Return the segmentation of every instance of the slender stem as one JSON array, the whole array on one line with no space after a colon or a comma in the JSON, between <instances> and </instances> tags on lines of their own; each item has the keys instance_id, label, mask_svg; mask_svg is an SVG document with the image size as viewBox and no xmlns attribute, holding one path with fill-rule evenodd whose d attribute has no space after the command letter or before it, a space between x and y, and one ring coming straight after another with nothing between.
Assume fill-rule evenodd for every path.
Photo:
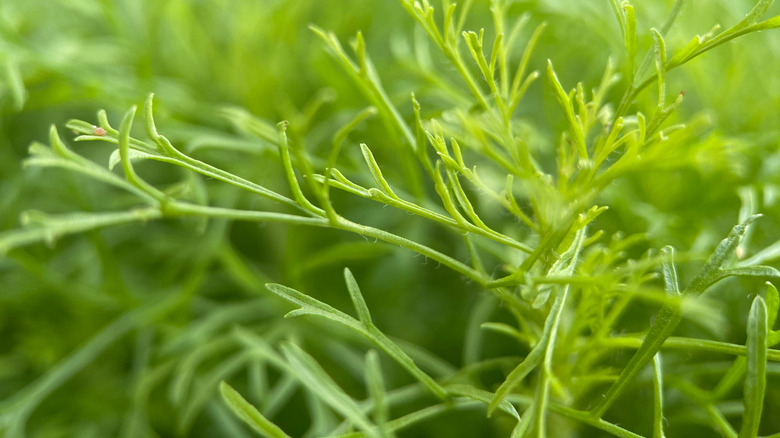
<instances>
[{"instance_id":1,"label":"slender stem","mask_svg":"<svg viewBox=\"0 0 780 438\"><path fill-rule=\"evenodd\" d=\"M289 214L259 211L252 211L218 207L204 206L180 202L174 202L164 206L164 215L173 217L180 216L196 216L237 220L258 222L283 223L294 225L303 225L323 227L328 227L328 220L320 217L317 218L300 216Z\"/></svg>"},{"instance_id":2,"label":"slender stem","mask_svg":"<svg viewBox=\"0 0 780 438\"><path fill-rule=\"evenodd\" d=\"M340 216L335 223L330 223L327 218L312 218L280 213L248 211L225 208L194 205L181 202L174 202L166 206L164 212L166 216L201 216L260 222L270 222L333 228L352 232L366 237L373 238L404 248L409 249L439 262L483 286L491 280L488 276L443 253L408 239L383 230L355 223Z\"/></svg>"},{"instance_id":3,"label":"slender stem","mask_svg":"<svg viewBox=\"0 0 780 438\"><path fill-rule=\"evenodd\" d=\"M375 228L355 223L343 218L340 218L335 228L356 233L366 237L372 237L400 247L412 250L427 257L437 261L483 286L487 285L490 281L490 278L484 274L453 258L431 248L413 241L380 229Z\"/></svg>"},{"instance_id":4,"label":"slender stem","mask_svg":"<svg viewBox=\"0 0 780 438\"><path fill-rule=\"evenodd\" d=\"M738 356L744 356L748 353L746 347L742 345L710 340L681 337L668 337L663 345L664 349L698 350L707 352L728 354ZM601 346L608 346L620 348L628 348L632 349L639 348L642 344L642 337L617 337L603 338L596 343ZM780 350L774 349L768 349L767 359L776 362L780 362Z\"/></svg>"}]
</instances>

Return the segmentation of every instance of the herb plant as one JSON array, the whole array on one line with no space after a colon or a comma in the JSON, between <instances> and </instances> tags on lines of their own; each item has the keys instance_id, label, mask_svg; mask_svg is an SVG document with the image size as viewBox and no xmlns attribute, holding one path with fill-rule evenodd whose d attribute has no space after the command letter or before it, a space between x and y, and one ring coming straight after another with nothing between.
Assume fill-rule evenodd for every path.
<instances>
[{"instance_id":1,"label":"herb plant","mask_svg":"<svg viewBox=\"0 0 780 438\"><path fill-rule=\"evenodd\" d=\"M4 334L0 423L4 436L371 436L654 437L675 436L780 437L780 421L770 414L780 409L778 291L775 172L777 128L762 108L776 108L780 85L722 102L706 93L717 68L733 79L748 76L746 64L779 47L777 34L755 35L780 26L771 0L738 2L745 17L691 38L691 30L717 8L679 0L644 6L623 2L412 1L348 2L344 13L317 2L250 2L210 5L193 2L82 2L42 12L39 29L29 19L33 2L10 2L2 17L4 144L19 136L15 127L32 130L44 109L62 105L61 113L87 114L93 99L113 109L50 126L47 140L33 140L23 166L4 182L4 223L21 208L21 224L0 233ZM730 48L744 63L709 57ZM116 110L151 90L141 108ZM89 23L85 37L69 27L68 19ZM23 193L44 195L44 214ZM44 43L61 41L58 58ZM104 46L91 37L110 35ZM313 19L305 38L297 33Z\"/></svg>"}]
</instances>

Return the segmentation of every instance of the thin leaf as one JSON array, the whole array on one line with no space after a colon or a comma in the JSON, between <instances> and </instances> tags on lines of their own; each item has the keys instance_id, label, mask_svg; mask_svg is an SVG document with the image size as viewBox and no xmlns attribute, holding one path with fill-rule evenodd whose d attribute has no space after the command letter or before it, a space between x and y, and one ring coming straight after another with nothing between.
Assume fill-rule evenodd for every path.
<instances>
[{"instance_id":1,"label":"thin leaf","mask_svg":"<svg viewBox=\"0 0 780 438\"><path fill-rule=\"evenodd\" d=\"M232 412L261 435L270 438L292 438L283 431L283 430L263 416L259 411L242 397L241 394L224 381L220 382L220 390L222 397Z\"/></svg>"},{"instance_id":2,"label":"thin leaf","mask_svg":"<svg viewBox=\"0 0 780 438\"><path fill-rule=\"evenodd\" d=\"M653 391L654 395L653 412L653 438L665 438L664 430L663 401L663 378L660 354L656 354L653 359Z\"/></svg>"},{"instance_id":3,"label":"thin leaf","mask_svg":"<svg viewBox=\"0 0 780 438\"><path fill-rule=\"evenodd\" d=\"M333 136L331 150L328 156L327 167L329 169L334 167L343 143L352 131L354 131L364 120L377 114L377 109L372 106L363 110L357 114L347 123L340 128Z\"/></svg>"},{"instance_id":4,"label":"thin leaf","mask_svg":"<svg viewBox=\"0 0 780 438\"><path fill-rule=\"evenodd\" d=\"M349 269L345 267L344 274L347 287L354 306L357 312L359 320L364 324L368 326L373 325L370 313L363 296L353 275Z\"/></svg>"},{"instance_id":5,"label":"thin leaf","mask_svg":"<svg viewBox=\"0 0 780 438\"><path fill-rule=\"evenodd\" d=\"M489 86L492 92L495 92L496 87L495 80L491 66L494 61L489 65L487 60L484 55L483 48L483 43L484 29L480 29L479 35L472 31L461 33L466 43L467 47L482 74L483 78ZM494 43L494 54L497 53L495 44L498 44L503 36L504 35L498 34Z\"/></svg>"},{"instance_id":6,"label":"thin leaf","mask_svg":"<svg viewBox=\"0 0 780 438\"><path fill-rule=\"evenodd\" d=\"M573 110L570 98L563 88L553 68L552 62L548 58L547 78L553 89L554 94L561 108L568 123L571 132L573 136L573 141L577 151L581 159L588 159L588 154L583 129Z\"/></svg>"},{"instance_id":7,"label":"thin leaf","mask_svg":"<svg viewBox=\"0 0 780 438\"><path fill-rule=\"evenodd\" d=\"M227 436L233 438L251 438L253 435L242 427L241 420L221 401L211 400L206 407L206 412L208 416L213 422L221 436ZM135 436L150 436L154 434L150 428L146 430L145 435L141 434Z\"/></svg>"},{"instance_id":8,"label":"thin leaf","mask_svg":"<svg viewBox=\"0 0 780 438\"><path fill-rule=\"evenodd\" d=\"M768 321L767 326L769 330L773 330L780 308L780 294L778 294L778 291L772 283L767 282L766 301L768 317Z\"/></svg>"},{"instance_id":9,"label":"thin leaf","mask_svg":"<svg viewBox=\"0 0 780 438\"><path fill-rule=\"evenodd\" d=\"M682 0L676 0L668 17L664 24L662 29L661 34L664 35L670 30L679 15L681 9L684 1Z\"/></svg>"},{"instance_id":10,"label":"thin leaf","mask_svg":"<svg viewBox=\"0 0 780 438\"><path fill-rule=\"evenodd\" d=\"M129 156L130 144L130 131L132 127L136 111L136 107L132 106L124 115L120 124L118 143L118 147L121 164L127 180L132 184L148 194L158 201L165 199L165 195L161 192L147 183L138 176L134 169Z\"/></svg>"},{"instance_id":11,"label":"thin leaf","mask_svg":"<svg viewBox=\"0 0 780 438\"><path fill-rule=\"evenodd\" d=\"M155 143L150 144L131 137L127 139L129 148L143 151L151 154L148 158L185 168L214 179L219 180L261 196L300 210L304 209L294 201L284 196L257 184L225 171L190 157L177 150L164 136L157 134L152 117L152 106L151 101L153 96L151 94L144 107L147 129L152 132ZM76 139L79 141L102 141L119 144L119 136L120 132L110 127L104 110L98 113L101 128L105 128L109 135L103 136L81 136ZM71 120L66 126L79 132L91 132L93 128L91 124L75 120ZM52 143L53 148L59 153L56 144Z\"/></svg>"},{"instance_id":12,"label":"thin leaf","mask_svg":"<svg viewBox=\"0 0 780 438\"><path fill-rule=\"evenodd\" d=\"M302 206L306 210L317 215L324 215L324 212L309 201L304 194L297 179L290 154L290 147L286 131L289 122L284 121L277 124L277 127L279 136L280 154L285 175L291 192L298 205Z\"/></svg>"},{"instance_id":13,"label":"thin leaf","mask_svg":"<svg viewBox=\"0 0 780 438\"><path fill-rule=\"evenodd\" d=\"M775 0L759 0L758 2L745 17L744 22L750 25L757 23L767 10L771 7Z\"/></svg>"},{"instance_id":14,"label":"thin leaf","mask_svg":"<svg viewBox=\"0 0 780 438\"><path fill-rule=\"evenodd\" d=\"M481 390L470 385L462 384L454 384L446 386L446 388L452 395L468 397L474 400L482 401L483 403L487 404L492 401L494 394L487 391ZM503 400L498 406L499 409L516 419L519 423L521 419L520 415L514 406L507 400Z\"/></svg>"},{"instance_id":15,"label":"thin leaf","mask_svg":"<svg viewBox=\"0 0 780 438\"><path fill-rule=\"evenodd\" d=\"M662 305L640 347L621 372L617 379L605 394L597 406L591 411L594 417L600 418L623 391L635 378L644 367L658 352L664 343L672 334L682 318L679 302L673 302ZM674 261L674 252L672 247L665 247L662 251L667 257L663 264L663 271L667 295L674 297L679 296L676 279L676 272L673 265Z\"/></svg>"},{"instance_id":16,"label":"thin leaf","mask_svg":"<svg viewBox=\"0 0 780 438\"><path fill-rule=\"evenodd\" d=\"M426 407L390 421L387 425L389 431L397 431L408 428L414 425L454 410L460 411L474 408L482 406L482 402L469 399L464 397L455 399L447 403L443 403ZM355 432L329 437L333 438L365 438L365 433L359 432Z\"/></svg>"},{"instance_id":17,"label":"thin leaf","mask_svg":"<svg viewBox=\"0 0 780 438\"><path fill-rule=\"evenodd\" d=\"M154 159L160 156L154 154L150 154L146 152L134 149L130 149L127 155L128 159L132 160L149 159ZM121 163L121 155L119 149L113 151L109 158L108 167L109 170L113 170L116 165Z\"/></svg>"},{"instance_id":18,"label":"thin leaf","mask_svg":"<svg viewBox=\"0 0 780 438\"><path fill-rule=\"evenodd\" d=\"M514 76L510 94L512 97L512 104L511 109L513 109L519 102L527 86L522 83L532 81L539 75L534 72L526 76L525 73L532 53L537 44L542 33L546 27L546 22L541 22L537 27L527 43L520 61Z\"/></svg>"},{"instance_id":19,"label":"thin leaf","mask_svg":"<svg viewBox=\"0 0 780 438\"><path fill-rule=\"evenodd\" d=\"M22 110L28 98L28 93L24 83L23 77L18 64L8 59L5 63L4 70L5 82L9 85L13 110L18 112Z\"/></svg>"},{"instance_id":20,"label":"thin leaf","mask_svg":"<svg viewBox=\"0 0 780 438\"><path fill-rule=\"evenodd\" d=\"M399 346L372 324L367 325L332 307L294 289L276 284L266 284L267 289L285 299L301 306L301 308L288 313L287 317L306 315L319 316L342 325L364 336L384 351L416 378L435 395L442 399L446 399L446 392L438 383L419 368L411 357L402 350Z\"/></svg>"},{"instance_id":21,"label":"thin leaf","mask_svg":"<svg viewBox=\"0 0 780 438\"><path fill-rule=\"evenodd\" d=\"M395 435L388 431L386 426L389 416L389 409L384 382L378 354L375 350L369 350L366 355L366 385L374 406L374 419L382 437L391 437Z\"/></svg>"},{"instance_id":22,"label":"thin leaf","mask_svg":"<svg viewBox=\"0 0 780 438\"><path fill-rule=\"evenodd\" d=\"M729 258L733 255L749 225L762 215L755 215L750 217L742 223L733 227L728 236L720 242L713 253L686 289L684 293L697 294L702 292L709 286L719 279L724 277L719 277L721 270Z\"/></svg>"},{"instance_id":23,"label":"thin leaf","mask_svg":"<svg viewBox=\"0 0 780 438\"><path fill-rule=\"evenodd\" d=\"M620 6L617 0L610 0L610 2L613 12L615 15L621 28L621 33L625 36L625 12Z\"/></svg>"},{"instance_id":24,"label":"thin leaf","mask_svg":"<svg viewBox=\"0 0 780 438\"><path fill-rule=\"evenodd\" d=\"M554 356L556 350L557 336L569 293L570 285L565 285L558 292L545 324L544 340L545 352L540 374L537 384L533 413L533 424L536 429L538 438L547 438L547 418L550 402L550 387L555 377L553 367ZM574 240L568 250L562 254L559 261L562 268L564 261L568 265L560 271L569 277L573 275L586 234L586 227L584 226L576 234Z\"/></svg>"},{"instance_id":25,"label":"thin leaf","mask_svg":"<svg viewBox=\"0 0 780 438\"><path fill-rule=\"evenodd\" d=\"M59 136L56 127L52 124L49 137L51 148L36 142L32 144L29 149L31 156L25 160L24 166L57 167L72 170L104 183L108 183L131 193L145 200L153 202L154 198L144 191L103 167L79 155L67 148Z\"/></svg>"},{"instance_id":26,"label":"thin leaf","mask_svg":"<svg viewBox=\"0 0 780 438\"><path fill-rule=\"evenodd\" d=\"M485 322L480 325L480 329L488 330L507 335L515 339L523 344L528 344L529 340L527 336L511 325L503 323L491 322Z\"/></svg>"},{"instance_id":27,"label":"thin leaf","mask_svg":"<svg viewBox=\"0 0 780 438\"><path fill-rule=\"evenodd\" d=\"M439 378L445 378L454 375L459 369L444 359L416 344L397 338L391 338L392 342L395 344L405 353L422 369Z\"/></svg>"},{"instance_id":28,"label":"thin leaf","mask_svg":"<svg viewBox=\"0 0 780 438\"><path fill-rule=\"evenodd\" d=\"M780 239L762 249L749 258L742 260L738 263L738 266L748 266L775 260L780 257Z\"/></svg>"},{"instance_id":29,"label":"thin leaf","mask_svg":"<svg viewBox=\"0 0 780 438\"><path fill-rule=\"evenodd\" d=\"M151 208L138 209L120 212L92 213L73 213L50 217L48 216L43 224L5 231L0 234L0 255L5 254L12 249L41 242L53 244L58 238L91 230L122 224L136 222L144 222L161 218L162 214L158 208L150 207Z\"/></svg>"},{"instance_id":30,"label":"thin leaf","mask_svg":"<svg viewBox=\"0 0 780 438\"><path fill-rule=\"evenodd\" d=\"M624 10L625 20L625 28L624 41L627 54L629 78L630 82L633 82L634 68L637 48L636 41L636 21L634 9L628 1L623 1L622 8Z\"/></svg>"},{"instance_id":31,"label":"thin leaf","mask_svg":"<svg viewBox=\"0 0 780 438\"><path fill-rule=\"evenodd\" d=\"M284 299L298 305L303 309L309 311L318 311L318 313L338 322L344 320L349 321L347 325L351 325L350 316L324 303L294 289L278 284L266 284L267 289Z\"/></svg>"},{"instance_id":32,"label":"thin leaf","mask_svg":"<svg viewBox=\"0 0 780 438\"><path fill-rule=\"evenodd\" d=\"M710 398L714 401L719 400L727 395L728 392L740 383L744 382L744 376L746 369L746 356L741 356L736 358L732 364L713 390L711 392Z\"/></svg>"},{"instance_id":33,"label":"thin leaf","mask_svg":"<svg viewBox=\"0 0 780 438\"><path fill-rule=\"evenodd\" d=\"M769 266L744 266L730 269L722 270L717 271L711 278L712 284L713 284L725 278L733 276L742 277L749 277L767 279L772 279L776 280L780 279L780 271L773 267Z\"/></svg>"},{"instance_id":34,"label":"thin leaf","mask_svg":"<svg viewBox=\"0 0 780 438\"><path fill-rule=\"evenodd\" d=\"M679 295L679 288L677 274L674 264L674 248L670 246L667 246L661 249L661 254L668 258L663 261L662 268L662 272L664 281L665 289L668 295L673 297Z\"/></svg>"},{"instance_id":35,"label":"thin leaf","mask_svg":"<svg viewBox=\"0 0 780 438\"><path fill-rule=\"evenodd\" d=\"M316 360L296 345L291 343L286 343L281 346L283 354L302 383L320 399L349 420L356 426L366 432L369 436L378 437L375 425L366 417L358 405L323 369Z\"/></svg>"},{"instance_id":36,"label":"thin leaf","mask_svg":"<svg viewBox=\"0 0 780 438\"><path fill-rule=\"evenodd\" d=\"M399 199L397 195L393 191L382 173L381 169L373 155L373 154L366 144L361 143L360 146L364 159L377 185L381 188L383 192L394 199Z\"/></svg>"},{"instance_id":37,"label":"thin leaf","mask_svg":"<svg viewBox=\"0 0 780 438\"><path fill-rule=\"evenodd\" d=\"M218 337L200 346L191 352L178 363L173 377L170 384L168 394L170 400L174 406L180 407L184 401L187 395L187 391L193 382L198 366L211 357L227 355L227 351L235 348L234 342L230 342L230 335Z\"/></svg>"},{"instance_id":38,"label":"thin leaf","mask_svg":"<svg viewBox=\"0 0 780 438\"><path fill-rule=\"evenodd\" d=\"M550 409L569 418L575 419L579 421L604 431L615 437L624 438L643 438L643 437L608 421L599 418L595 418L588 412L584 412L561 405L552 403Z\"/></svg>"},{"instance_id":39,"label":"thin leaf","mask_svg":"<svg viewBox=\"0 0 780 438\"><path fill-rule=\"evenodd\" d=\"M659 111L664 109L665 104L666 85L665 70L665 66L667 58L665 42L662 35L654 29L652 29L654 42L653 49L655 56L655 62L658 79L658 105Z\"/></svg>"},{"instance_id":40,"label":"thin leaf","mask_svg":"<svg viewBox=\"0 0 780 438\"><path fill-rule=\"evenodd\" d=\"M232 375L245 368L247 364L258 357L260 351L253 349L246 349L237 353L225 356L223 360L207 372L198 383L191 395L187 398L186 403L181 410L177 427L179 433L185 435L190 429L197 418L205 407L212 399L221 381L231 377Z\"/></svg>"},{"instance_id":41,"label":"thin leaf","mask_svg":"<svg viewBox=\"0 0 780 438\"><path fill-rule=\"evenodd\" d=\"M739 434L739 438L752 438L757 436L761 418L766 388L767 342L767 307L762 297L756 296L751 307L748 319L747 336L747 374L744 386L744 410L742 427Z\"/></svg>"},{"instance_id":42,"label":"thin leaf","mask_svg":"<svg viewBox=\"0 0 780 438\"><path fill-rule=\"evenodd\" d=\"M699 51L706 40L706 38L698 35L692 38L683 48L675 52L675 53L667 63L666 68L666 72L685 63L697 55L697 51ZM715 26L710 32L719 28L719 26Z\"/></svg>"},{"instance_id":43,"label":"thin leaf","mask_svg":"<svg viewBox=\"0 0 780 438\"><path fill-rule=\"evenodd\" d=\"M763 21L754 25L749 28L752 31L771 30L780 27L780 14L768 20Z\"/></svg>"},{"instance_id":44,"label":"thin leaf","mask_svg":"<svg viewBox=\"0 0 780 438\"><path fill-rule=\"evenodd\" d=\"M524 360L513 369L497 390L488 408L489 416L499 405L524 378L544 361L546 366L549 366L552 359L552 352L551 343L555 342L557 329L568 292L568 285L558 293L545 322L543 333L538 342ZM576 256L579 252L584 236L584 229L579 231L578 237L572 245L573 250L568 268L570 276L577 259Z\"/></svg>"}]
</instances>

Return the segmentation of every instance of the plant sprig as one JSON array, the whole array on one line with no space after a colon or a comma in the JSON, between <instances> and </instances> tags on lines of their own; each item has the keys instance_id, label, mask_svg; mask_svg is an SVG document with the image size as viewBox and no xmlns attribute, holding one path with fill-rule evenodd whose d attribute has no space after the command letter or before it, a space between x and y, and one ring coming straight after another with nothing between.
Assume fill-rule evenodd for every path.
<instances>
[{"instance_id":1,"label":"plant sprig","mask_svg":"<svg viewBox=\"0 0 780 438\"><path fill-rule=\"evenodd\" d=\"M555 21L542 22L521 42L532 14L515 16L509 0L490 0L492 30L466 30L473 2L399 1L420 30L414 48L425 52L417 69L433 87L459 87L443 91L456 106L441 108L418 92L406 104L397 102L395 88L369 54L363 32L355 34L351 55L334 33L310 26L366 101L317 126L321 106L339 101L327 87L287 121L272 124L240 108L222 108L218 113L272 154L284 180L259 183L226 165L219 167L196 158L196 150L158 132L152 94L142 110L143 138L134 136L136 106L126 110L117 129L100 110L96 124L74 119L65 125L77 133L76 142L103 142L114 148L105 166L94 162L70 149L52 126L48 146L33 142L26 166L62 168L129 194L122 211L85 212L51 216L31 210L23 215L23 228L0 233L0 255L37 242L53 243L64 236L121 224L188 217L213 222L246 221L339 230L409 250L441 264L485 293L468 323L462 367L380 331L349 268L344 270L344 281L356 313L354 317L302 291L268 281L228 241L216 245L197 272L200 279L214 258L235 283L253 295L250 307L220 308L212 297L195 298L192 285L179 297L130 310L0 408L0 422L10 436L21 436L28 417L43 400L118 339L184 306L207 314L178 335L166 325L160 335L173 337L152 355L152 333L138 333L134 414L127 423L139 428L152 389L168 378L167 400L178 409L178 433L187 434L203 411L221 419L224 429L241 430L241 423L268 437L288 437L273 417L301 391L306 400L311 424L307 435L392 437L399 431L455 409L476 409L510 418L510 437L545 437L564 432L555 418L565 417L572 434L589 427L617 437L641 437L605 414L635 384L653 388L636 403L646 403L648 434L662 438L674 428L666 422L677 401L665 393L670 386L709 416L709 427L728 437L757 437L767 401L769 362L780 362L780 330L774 330L780 298L771 282L763 296L756 293L747 317L747 342L740 344L723 340L717 303L708 292L726 278L778 281L780 270L758 264L780 255L776 244L748 255L749 230L760 204L755 188L743 189L739 223L716 247L687 286L680 290L676 266L682 261L702 261L689 252L677 257L671 245L655 253L641 236L604 238L608 230L593 231L613 198L609 188L622 178L655 169L692 168L709 144L697 140L699 124L674 122L684 94L668 95L669 73L707 51L743 35L780 26L780 16L761 21L773 1L759 0L743 20L719 34L717 27L680 48L667 36L685 2L676 0L664 24L644 31L631 1L609 2L620 27L622 52L610 55L599 80L566 85L565 60L550 55L546 64L547 99L558 104L561 127L527 128L518 111L539 77L535 52ZM679 350L727 355L715 387L709 391L678 375L674 358ZM221 187L262 199L256 208L238 208L206 196L184 197L178 188L197 185L197 175L218 181ZM369 199L411 223L446 231L444 243L435 232L415 236L397 222L364 219L334 189L351 199ZM271 319L260 324L253 311L268 304L254 295L269 292L298 307L285 316L314 316L315 331ZM368 391L361 401L326 368L308 341L313 340ZM170 187L138 172L149 159L182 170L185 177ZM340 263L356 245L318 252L294 269L299 277L321 262ZM4 59L13 105L24 105L26 91L15 59ZM624 334L626 318L635 318L634 304L660 307L648 328ZM735 427L720 403L742 383L741 426ZM322 335L320 322L333 323L368 340L369 346ZM508 337L518 351L496 357L486 346L494 333ZM655 81L658 93L650 110L633 107L639 94ZM677 332L684 317L701 326L712 337L693 338ZM414 383L400 388L386 369L398 365ZM611 359L616 348L632 351L627 365ZM247 386L226 383L245 370ZM247 152L244 139L221 148ZM356 129L369 119L374 138ZM527 132L538 129L550 137L543 142ZM640 61L640 45L652 39L652 45ZM218 389L226 406L211 403ZM384 364L375 347L393 360ZM706 234L696 243L707 246ZM439 51L436 61L427 50Z\"/></svg>"}]
</instances>

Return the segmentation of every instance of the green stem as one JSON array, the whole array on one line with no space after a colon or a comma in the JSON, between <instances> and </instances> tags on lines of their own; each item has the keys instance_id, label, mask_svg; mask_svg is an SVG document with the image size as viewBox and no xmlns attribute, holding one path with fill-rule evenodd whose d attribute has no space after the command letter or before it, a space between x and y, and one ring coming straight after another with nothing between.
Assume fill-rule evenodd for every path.
<instances>
[{"instance_id":1,"label":"green stem","mask_svg":"<svg viewBox=\"0 0 780 438\"><path fill-rule=\"evenodd\" d=\"M449 256L424 245L380 229L358 224L341 217L334 223L330 223L327 218L312 218L280 213L248 211L225 208L195 205L181 202L172 202L165 207L165 216L201 216L259 222L270 222L312 226L338 229L355 233L366 237L373 238L413 251L437 261L483 286L491 280L488 276Z\"/></svg>"}]
</instances>

